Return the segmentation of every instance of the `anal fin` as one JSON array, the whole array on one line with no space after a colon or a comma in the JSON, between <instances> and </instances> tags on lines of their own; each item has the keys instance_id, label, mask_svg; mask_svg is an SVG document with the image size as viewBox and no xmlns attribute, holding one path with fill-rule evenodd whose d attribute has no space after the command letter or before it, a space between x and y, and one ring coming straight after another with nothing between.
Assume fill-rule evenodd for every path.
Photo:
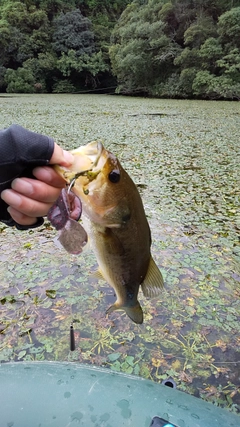
<instances>
[{"instance_id":1,"label":"anal fin","mask_svg":"<svg viewBox=\"0 0 240 427\"><path fill-rule=\"evenodd\" d=\"M145 297L154 297L158 295L160 293L164 286L163 278L161 273L155 262L151 256L150 259L148 270L143 282L141 285L143 293Z\"/></svg>"},{"instance_id":2,"label":"anal fin","mask_svg":"<svg viewBox=\"0 0 240 427\"><path fill-rule=\"evenodd\" d=\"M101 269L97 269L97 270L91 272L90 276L91 274L91 278L92 277L98 280L105 280L101 271L99 270Z\"/></svg>"}]
</instances>

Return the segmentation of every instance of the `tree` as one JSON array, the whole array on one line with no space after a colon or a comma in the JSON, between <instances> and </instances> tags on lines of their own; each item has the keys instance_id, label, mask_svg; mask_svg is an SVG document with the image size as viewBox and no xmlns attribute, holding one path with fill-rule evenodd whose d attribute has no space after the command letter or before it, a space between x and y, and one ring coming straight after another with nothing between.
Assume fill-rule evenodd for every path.
<instances>
[{"instance_id":1,"label":"tree","mask_svg":"<svg viewBox=\"0 0 240 427\"><path fill-rule=\"evenodd\" d=\"M238 99L239 90L240 32L240 0L84 0L0 0L0 90L13 89L33 90L33 85L39 91L73 91L104 86L113 86L118 79L118 92L130 94L142 93L152 96L221 98ZM11 87L10 76L14 83ZM9 70L17 71L12 74Z\"/></svg>"},{"instance_id":2,"label":"tree","mask_svg":"<svg viewBox=\"0 0 240 427\"><path fill-rule=\"evenodd\" d=\"M198 18L197 18L195 22L190 25L187 29L184 34L184 45L187 46L194 48L198 48L203 44L206 39L212 36L216 36L217 34L216 28L211 18L204 15Z\"/></svg>"},{"instance_id":3,"label":"tree","mask_svg":"<svg viewBox=\"0 0 240 427\"><path fill-rule=\"evenodd\" d=\"M219 17L218 26L218 32L220 36L221 43L226 44L240 48L240 7L236 7L226 12Z\"/></svg>"},{"instance_id":4,"label":"tree","mask_svg":"<svg viewBox=\"0 0 240 427\"><path fill-rule=\"evenodd\" d=\"M188 68L193 66L194 64L194 67L201 68L201 61L199 55L199 49L195 48L191 49L188 47L184 48L186 49L181 50L178 56L177 55L174 61L174 65L178 66L182 69Z\"/></svg>"},{"instance_id":5,"label":"tree","mask_svg":"<svg viewBox=\"0 0 240 427\"><path fill-rule=\"evenodd\" d=\"M240 11L240 7L225 11L229 7L224 0L219 1L213 0L184 0L175 2L175 14L177 10L181 21L181 16L177 7L181 4L191 3L191 19L184 33L184 42L182 52L174 59L174 65L178 67L180 71L179 84L179 96L194 96L208 98L231 98L238 97L239 70ZM219 17L220 12L224 13ZM189 12L186 13L190 16Z\"/></svg>"},{"instance_id":6,"label":"tree","mask_svg":"<svg viewBox=\"0 0 240 427\"><path fill-rule=\"evenodd\" d=\"M50 40L49 29L49 24L47 16L44 11L36 9L34 5L27 8L26 4L19 1L10 1L5 3L0 10L1 17L0 26L0 36L1 64L6 67L15 69L22 64L23 61L29 58L38 56L36 55L46 49Z\"/></svg>"},{"instance_id":7,"label":"tree","mask_svg":"<svg viewBox=\"0 0 240 427\"><path fill-rule=\"evenodd\" d=\"M57 59L56 55L50 52L40 53L37 58L31 58L27 60L23 63L23 68L31 72L34 77L35 82L33 83L37 86L42 89L37 91L46 92L52 91L51 90L56 78L59 74L57 66Z\"/></svg>"},{"instance_id":8,"label":"tree","mask_svg":"<svg viewBox=\"0 0 240 427\"><path fill-rule=\"evenodd\" d=\"M178 94L185 98L186 97L192 96L193 90L193 83L196 77L196 75L198 72L198 71L193 65L192 67L186 68L182 70L180 75L179 82L179 90Z\"/></svg>"},{"instance_id":9,"label":"tree","mask_svg":"<svg viewBox=\"0 0 240 427\"><path fill-rule=\"evenodd\" d=\"M54 50L59 56L63 53L67 54L68 50L74 50L77 56L84 54L90 55L95 52L94 34L92 30L92 25L89 19L83 16L80 10L76 9L69 12L65 13L67 14L61 13L54 21L54 26L53 41L52 45Z\"/></svg>"},{"instance_id":10,"label":"tree","mask_svg":"<svg viewBox=\"0 0 240 427\"><path fill-rule=\"evenodd\" d=\"M231 78L233 82L235 82L240 83L240 51L238 48L234 48L230 50L228 54L224 56L220 59L216 61L216 62L222 73Z\"/></svg>"},{"instance_id":11,"label":"tree","mask_svg":"<svg viewBox=\"0 0 240 427\"><path fill-rule=\"evenodd\" d=\"M71 77L71 81L78 87L86 87L96 88L98 84L98 75L108 70L108 66L104 61L101 52L95 53L91 55L85 54L78 56L75 50L69 50L67 54L63 53L57 64L58 69L60 70L64 77Z\"/></svg>"},{"instance_id":12,"label":"tree","mask_svg":"<svg viewBox=\"0 0 240 427\"><path fill-rule=\"evenodd\" d=\"M4 78L7 85L7 87L6 91L9 93L33 93L34 91L34 77L31 71L23 69L24 68L19 68L16 70L8 69L5 74Z\"/></svg>"},{"instance_id":13,"label":"tree","mask_svg":"<svg viewBox=\"0 0 240 427\"><path fill-rule=\"evenodd\" d=\"M1 66L0 67L0 92L2 89L2 91L6 88L6 84L5 79L4 77L6 72L6 68Z\"/></svg>"},{"instance_id":14,"label":"tree","mask_svg":"<svg viewBox=\"0 0 240 427\"><path fill-rule=\"evenodd\" d=\"M131 93L142 92L152 94L158 83L170 76L173 70L173 62L178 50L177 45L164 33L165 25L158 17L159 11L161 11L162 5L159 1L153 0L149 0L146 4L140 5L139 2L134 2L127 7L113 33L112 37L113 43L110 49L110 55L113 72L117 77L119 86L118 91L125 93Z\"/></svg>"},{"instance_id":15,"label":"tree","mask_svg":"<svg viewBox=\"0 0 240 427\"><path fill-rule=\"evenodd\" d=\"M234 83L231 78L225 76L221 76L217 77L207 71L199 71L196 76L193 82L192 88L195 95L208 99L217 99L221 98L234 99L240 99L240 83Z\"/></svg>"},{"instance_id":16,"label":"tree","mask_svg":"<svg viewBox=\"0 0 240 427\"><path fill-rule=\"evenodd\" d=\"M201 66L203 69L207 69L211 71L213 73L218 72L218 68L217 61L218 60L222 57L223 53L222 45L221 44L219 39L217 38L209 37L201 46L199 52L199 57L201 60Z\"/></svg>"}]
</instances>

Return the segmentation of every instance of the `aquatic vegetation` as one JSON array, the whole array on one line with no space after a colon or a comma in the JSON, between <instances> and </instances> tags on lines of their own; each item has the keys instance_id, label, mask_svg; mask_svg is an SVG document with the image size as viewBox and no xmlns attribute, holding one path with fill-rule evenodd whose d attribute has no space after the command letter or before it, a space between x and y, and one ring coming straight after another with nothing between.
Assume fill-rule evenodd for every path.
<instances>
[{"instance_id":1,"label":"aquatic vegetation","mask_svg":"<svg viewBox=\"0 0 240 427\"><path fill-rule=\"evenodd\" d=\"M240 118L238 103L164 100L102 96L58 96L54 95L20 96L5 96L1 98L0 126L5 128L14 121L33 130L51 135L67 148L73 148L98 138L116 155L137 184L142 196L153 239L152 253L164 276L165 289L159 297L149 301L139 292L139 299L144 311L144 325L135 325L120 312L105 317L105 308L115 301L113 290L102 280L91 274L98 266L91 251L75 257L56 247L54 240L56 233L48 222L38 229L20 232L0 224L1 251L0 288L0 362L31 360L70 360L106 366L114 370L135 374L158 382L172 376L180 389L238 412L240 407L239 375L240 371L239 236L240 226L239 211L239 164L238 157ZM72 320L74 324L76 351L69 351L69 328Z\"/></svg>"}]
</instances>

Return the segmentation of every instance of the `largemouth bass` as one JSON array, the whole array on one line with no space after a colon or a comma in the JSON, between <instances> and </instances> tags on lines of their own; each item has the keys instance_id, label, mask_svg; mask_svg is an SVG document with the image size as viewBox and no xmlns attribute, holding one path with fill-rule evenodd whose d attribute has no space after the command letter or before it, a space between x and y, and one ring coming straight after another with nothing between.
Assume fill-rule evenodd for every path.
<instances>
[{"instance_id":1,"label":"largemouth bass","mask_svg":"<svg viewBox=\"0 0 240 427\"><path fill-rule=\"evenodd\" d=\"M116 302L106 311L109 313L122 308L134 322L139 324L143 323L143 312L137 298L140 285L145 297L153 297L159 294L163 287L163 279L161 273L153 259L150 252L151 242L151 234L140 195L136 186L115 156L103 147L101 143L95 141L70 152L75 156L74 164L68 169L58 166L54 168L69 184L73 179L74 185L71 190L80 198L82 204L83 222L84 227L89 237L90 243L97 259L100 274L114 289L117 297Z\"/></svg>"}]
</instances>

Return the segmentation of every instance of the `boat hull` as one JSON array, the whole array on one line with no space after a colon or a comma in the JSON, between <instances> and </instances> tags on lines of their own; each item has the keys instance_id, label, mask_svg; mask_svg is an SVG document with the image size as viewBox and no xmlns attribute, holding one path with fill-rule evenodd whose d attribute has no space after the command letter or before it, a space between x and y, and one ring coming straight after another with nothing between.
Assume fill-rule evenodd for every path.
<instances>
[{"instance_id":1,"label":"boat hull","mask_svg":"<svg viewBox=\"0 0 240 427\"><path fill-rule=\"evenodd\" d=\"M161 384L155 383L149 380L114 372L108 369L73 363L37 362L28 363L22 362L6 363L0 365L0 400L1 426L34 427L69 427L73 426L118 427L124 426L139 427L149 427L154 416L158 416L179 427L218 427L222 426L235 427L240 427L240 417L223 409L217 407L212 404Z\"/></svg>"}]
</instances>

